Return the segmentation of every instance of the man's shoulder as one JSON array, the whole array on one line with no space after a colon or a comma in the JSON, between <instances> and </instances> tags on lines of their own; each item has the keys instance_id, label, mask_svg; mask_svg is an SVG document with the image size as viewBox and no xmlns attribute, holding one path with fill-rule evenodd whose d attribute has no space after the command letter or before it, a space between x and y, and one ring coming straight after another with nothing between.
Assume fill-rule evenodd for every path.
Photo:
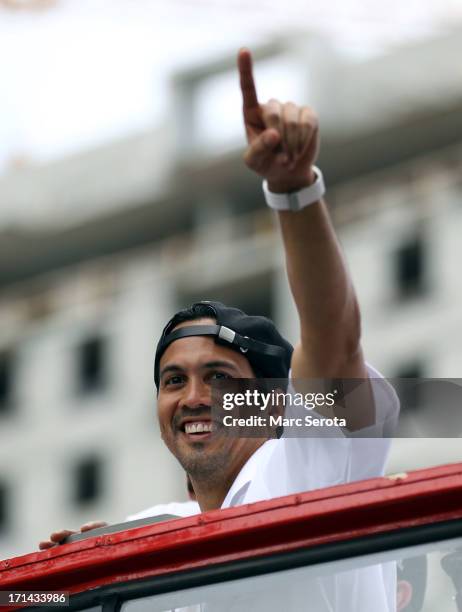
<instances>
[{"instance_id":1,"label":"man's shoulder","mask_svg":"<svg viewBox=\"0 0 462 612\"><path fill-rule=\"evenodd\" d=\"M391 437L399 419L400 403L397 393L391 383L376 369L368 363L366 363L367 376L371 386L373 397L375 412L375 423L363 430L363 435L368 433L372 437ZM331 437L328 430L329 428L335 437L343 437L334 433L339 427L331 428L322 427L321 437ZM291 377L291 371L289 371L289 377L287 393L293 395L297 395ZM317 437L318 433L314 428L311 433L312 437ZM314 409L312 414L316 413L316 409Z\"/></svg>"}]
</instances>

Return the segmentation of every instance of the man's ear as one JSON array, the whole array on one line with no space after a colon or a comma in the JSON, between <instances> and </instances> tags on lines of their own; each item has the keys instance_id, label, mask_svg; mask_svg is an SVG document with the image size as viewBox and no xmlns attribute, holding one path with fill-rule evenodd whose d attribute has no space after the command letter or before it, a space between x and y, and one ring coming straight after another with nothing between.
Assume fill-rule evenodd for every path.
<instances>
[{"instance_id":1,"label":"man's ear","mask_svg":"<svg viewBox=\"0 0 462 612\"><path fill-rule=\"evenodd\" d=\"M409 581L403 580L398 580L397 585L397 612L400 612L401 610L405 610L408 605L411 601L413 592L412 586Z\"/></svg>"},{"instance_id":2,"label":"man's ear","mask_svg":"<svg viewBox=\"0 0 462 612\"><path fill-rule=\"evenodd\" d=\"M267 394L272 393L273 398L277 401L271 401L268 406L265 416L268 417L270 415L275 418L285 416L285 411L284 400L276 395L285 393L281 387L274 388L266 385L260 388ZM268 438L280 438L283 432L283 427L273 425L267 425L268 429ZM269 419L267 421L268 424Z\"/></svg>"},{"instance_id":3,"label":"man's ear","mask_svg":"<svg viewBox=\"0 0 462 612\"><path fill-rule=\"evenodd\" d=\"M279 399L276 406L275 407L275 413L278 415L284 416L285 412L285 408L284 403L282 399ZM278 388L274 389L275 398L276 396L277 398L277 394L285 394L286 392L281 388Z\"/></svg>"}]
</instances>

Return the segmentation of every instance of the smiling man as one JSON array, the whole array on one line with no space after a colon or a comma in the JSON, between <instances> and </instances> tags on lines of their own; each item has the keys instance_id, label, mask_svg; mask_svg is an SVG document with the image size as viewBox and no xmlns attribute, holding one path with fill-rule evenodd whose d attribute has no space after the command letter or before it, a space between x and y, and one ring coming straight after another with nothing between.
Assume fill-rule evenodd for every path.
<instances>
[{"instance_id":1,"label":"smiling man","mask_svg":"<svg viewBox=\"0 0 462 612\"><path fill-rule=\"evenodd\" d=\"M258 102L249 50L239 51L238 64L243 101L243 114L248 144L244 159L248 167L263 178L263 190L267 204L277 211L285 250L288 276L300 323L300 340L294 348L281 336L271 321L262 317L254 317L217 302L201 302L175 315L165 327L157 348L155 364L155 380L158 391L158 415L163 439L190 477L202 510L231 506L365 478L383 475L390 440L385 438L396 422L398 410L396 395L387 383L377 384L380 375L365 363L360 344L360 315L355 293L323 198L324 186L321 172L314 165L319 149L319 123L312 109L271 99L265 105ZM252 438L225 435L223 431L212 430L212 382L224 378L263 378L291 378L289 391L293 393L298 381L310 379L376 379L369 392L369 402L363 402L363 415L355 415L355 431L345 435L339 430L332 432L314 431L310 437Z\"/></svg>"},{"instance_id":2,"label":"smiling man","mask_svg":"<svg viewBox=\"0 0 462 612\"><path fill-rule=\"evenodd\" d=\"M158 387L158 415L163 440L189 475L202 510L219 508L230 491L242 467L267 440L266 438L246 438L224 434L223 428L217 429L217 422L212 420L212 385L214 381L232 378L278 377L287 379L292 348L277 331L271 321L262 317L249 317L239 310L216 302L201 302L175 315L166 326L158 345L155 362L155 380ZM259 345L249 349L221 338L222 330L232 329L224 325L224 321L233 327L234 341L242 340ZM277 344L270 345L260 341L256 343L252 336L269 338ZM236 335L236 330L248 332L251 336ZM264 353L265 348L276 353L272 356Z\"/></svg>"},{"instance_id":3,"label":"smiling man","mask_svg":"<svg viewBox=\"0 0 462 612\"><path fill-rule=\"evenodd\" d=\"M243 101L243 114L248 144L244 159L248 167L262 177L265 202L277 212L285 252L288 277L299 318L300 339L294 347L281 336L272 321L264 317L250 316L235 308L213 301L199 302L173 316L164 329L157 346L154 373L158 395L157 407L162 438L189 476L201 511L223 508L382 475L399 409L395 392L364 359L360 343L360 313L354 290L323 198L324 186L321 171L314 166L319 150L319 130L317 118L311 108L271 99L265 104L259 104L254 81L250 51L242 49L237 57ZM288 394L295 394L308 379L373 380L361 397L349 428L313 429L309 436L245 437L227 434L212 418L212 391L214 380L239 379L283 379ZM362 611L393 611L396 605L396 590L393 566L377 565L344 573L310 588L309 598L311 610ZM53 534L40 548L49 548L71 532L64 530ZM130 518L156 514L155 507Z\"/></svg>"},{"instance_id":4,"label":"smiling man","mask_svg":"<svg viewBox=\"0 0 462 612\"><path fill-rule=\"evenodd\" d=\"M269 319L247 315L238 309L211 301L197 303L178 313L167 323L157 346L155 361L155 380L158 393L158 415L162 438L190 477L201 511L223 508L383 475L390 444L389 437L396 424L399 408L396 395L390 385L365 362L360 343L360 313L354 290L323 198L324 186L321 172L314 165L319 149L319 123L312 109L272 99L265 104L258 103L249 50L239 51L238 64L243 101L243 114L248 144L244 159L248 167L263 178L263 190L267 205L277 211L285 251L288 276L300 323L300 339L294 348L282 337ZM360 379L374 383L362 385L358 405L352 413L352 427L313 430L310 436L242 437L227 434L212 416L213 382L230 378L275 378L288 380L287 393L295 394L307 379ZM344 572L300 587L300 593L287 593L287 610L309 609L318 611L353 612L391 612L396 610L396 569L392 562ZM244 609L270 609L271 602L246 602Z\"/></svg>"},{"instance_id":5,"label":"smiling man","mask_svg":"<svg viewBox=\"0 0 462 612\"><path fill-rule=\"evenodd\" d=\"M262 441L218 435L215 429L212 433L211 400L211 382L225 377L254 378L254 373L247 358L231 349L218 345L207 336L191 336L172 342L160 358L160 385L158 401L158 413L162 437L169 449L179 461L191 479L196 496L200 496L202 511L220 507L226 495L242 466L258 448ZM175 329L190 328L193 322L197 328L207 325L216 325L212 318L200 318L192 322L180 323Z\"/></svg>"}]
</instances>

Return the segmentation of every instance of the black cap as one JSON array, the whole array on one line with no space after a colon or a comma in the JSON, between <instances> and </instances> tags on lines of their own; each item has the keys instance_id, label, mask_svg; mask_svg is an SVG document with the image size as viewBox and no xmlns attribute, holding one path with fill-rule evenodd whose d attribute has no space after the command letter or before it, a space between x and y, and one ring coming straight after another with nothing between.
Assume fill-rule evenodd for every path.
<instances>
[{"instance_id":1,"label":"black cap","mask_svg":"<svg viewBox=\"0 0 462 612\"><path fill-rule=\"evenodd\" d=\"M219 302L211 301L202 301L194 304L187 310L180 311L173 316L164 328L156 349L154 375L156 387L159 388L159 363L163 353L170 343L178 339L190 336L212 336L216 342L245 355L258 377L269 378L288 378L293 347L288 341L283 338L272 321L266 317L260 316L251 316L236 308L227 306ZM199 307L203 312L206 308L209 317L216 319L216 325L197 325L185 326L172 332L175 326L185 320L184 315L187 311L191 312Z\"/></svg>"}]
</instances>

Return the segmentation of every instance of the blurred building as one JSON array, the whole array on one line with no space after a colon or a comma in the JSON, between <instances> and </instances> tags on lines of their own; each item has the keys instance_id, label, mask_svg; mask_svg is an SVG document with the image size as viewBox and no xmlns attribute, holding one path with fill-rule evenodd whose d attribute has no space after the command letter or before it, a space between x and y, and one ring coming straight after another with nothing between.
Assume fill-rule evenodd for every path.
<instances>
[{"instance_id":1,"label":"blurred building","mask_svg":"<svg viewBox=\"0 0 462 612\"><path fill-rule=\"evenodd\" d=\"M154 347L164 323L174 311L196 299L218 299L241 307L250 313L270 315L291 341L297 336L297 320L285 276L283 253L272 215L263 203L259 181L242 165L242 134L230 129L221 140L200 123L197 100L231 70L234 58L226 58L174 77L172 114L155 130L44 166L16 165L0 178L0 558L30 550L54 528L75 527L93 518L116 522L148 505L187 498L183 474L161 442L156 421L152 368ZM346 64L319 40L306 46L302 39L276 43L260 51L261 59L289 63L306 98L320 112L323 131L321 165L327 178L329 203L355 280L362 308L364 344L368 360L389 376L458 376L461 357L462 285L459 281L460 233L462 226L462 78L455 60L461 50L460 31L364 63ZM390 467L392 471L460 459L456 443L427 444L420 440L396 443Z\"/></svg>"}]
</instances>

